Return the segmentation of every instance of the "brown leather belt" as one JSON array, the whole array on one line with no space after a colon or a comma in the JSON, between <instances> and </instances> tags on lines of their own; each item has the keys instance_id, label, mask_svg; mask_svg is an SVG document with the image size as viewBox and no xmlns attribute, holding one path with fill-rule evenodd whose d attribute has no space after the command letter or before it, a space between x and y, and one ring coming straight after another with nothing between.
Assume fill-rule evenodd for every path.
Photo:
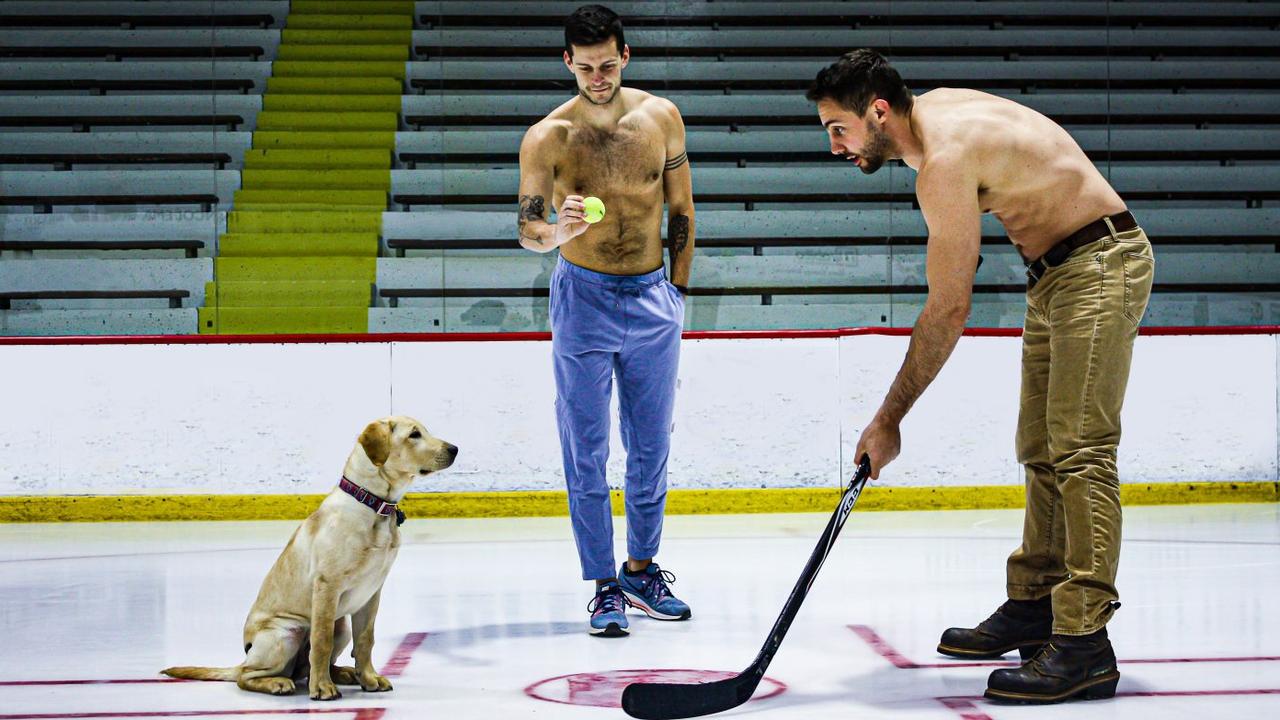
<instances>
[{"instance_id":1,"label":"brown leather belt","mask_svg":"<svg viewBox=\"0 0 1280 720\"><path fill-rule=\"evenodd\" d=\"M1050 248L1044 255L1033 261L1025 262L1028 281L1028 289L1034 287L1048 269L1060 265L1077 249L1109 235L1111 231L1104 218L1100 218L1073 233ZM1138 228L1138 224L1130 212L1125 211L1109 216L1111 222L1117 232L1124 232Z\"/></svg>"}]
</instances>

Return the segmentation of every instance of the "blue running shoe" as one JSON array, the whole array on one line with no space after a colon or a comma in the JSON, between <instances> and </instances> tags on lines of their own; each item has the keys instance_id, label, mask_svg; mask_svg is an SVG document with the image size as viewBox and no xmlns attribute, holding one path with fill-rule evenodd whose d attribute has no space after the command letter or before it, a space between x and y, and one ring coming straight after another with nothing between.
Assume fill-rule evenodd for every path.
<instances>
[{"instance_id":1,"label":"blue running shoe","mask_svg":"<svg viewBox=\"0 0 1280 720\"><path fill-rule=\"evenodd\" d=\"M611 581L598 587L595 595L588 605L588 610L591 614L589 629L590 634L602 637L622 637L628 635L628 623L625 613L625 609L628 603L617 582Z\"/></svg>"},{"instance_id":2,"label":"blue running shoe","mask_svg":"<svg viewBox=\"0 0 1280 720\"><path fill-rule=\"evenodd\" d=\"M692 616L688 605L671 594L669 583L675 582L675 577L671 572L661 570L657 563L651 563L644 571L634 574L627 571L625 563L621 566L618 577L622 592L630 605L640 609L652 618L671 621L687 620Z\"/></svg>"}]
</instances>

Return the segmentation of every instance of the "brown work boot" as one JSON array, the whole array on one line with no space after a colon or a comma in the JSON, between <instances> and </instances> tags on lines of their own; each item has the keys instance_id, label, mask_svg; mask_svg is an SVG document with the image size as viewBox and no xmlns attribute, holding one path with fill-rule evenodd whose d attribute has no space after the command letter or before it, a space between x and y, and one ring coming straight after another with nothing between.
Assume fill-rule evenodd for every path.
<instances>
[{"instance_id":1,"label":"brown work boot","mask_svg":"<svg viewBox=\"0 0 1280 720\"><path fill-rule=\"evenodd\" d=\"M985 697L1006 702L1044 704L1076 699L1094 700L1114 697L1120 675L1112 648L1104 628L1094 633L1083 636L1053 635L1049 643L1033 658L1018 668L995 670L990 676Z\"/></svg>"},{"instance_id":2,"label":"brown work boot","mask_svg":"<svg viewBox=\"0 0 1280 720\"><path fill-rule=\"evenodd\" d=\"M938 653L954 657L970 659L985 659L998 658L1015 649L1019 651L1023 661L1032 658L1050 638L1052 625L1052 609L1050 596L1033 601L1009 600L1004 603L987 619L974 628L951 628L945 631L937 648Z\"/></svg>"}]
</instances>

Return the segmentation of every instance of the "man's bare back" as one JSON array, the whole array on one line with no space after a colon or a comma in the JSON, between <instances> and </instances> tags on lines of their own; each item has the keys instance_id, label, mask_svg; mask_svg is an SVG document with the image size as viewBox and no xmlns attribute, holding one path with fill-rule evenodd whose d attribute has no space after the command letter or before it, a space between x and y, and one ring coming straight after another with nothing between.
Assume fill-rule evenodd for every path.
<instances>
[{"instance_id":1,"label":"man's bare back","mask_svg":"<svg viewBox=\"0 0 1280 720\"><path fill-rule=\"evenodd\" d=\"M1126 210L1124 202L1064 129L1034 110L1005 99L979 91L941 88L916 97L909 119L924 149L920 158L904 158L927 183L929 163L935 158L960 156L973 167L978 179L978 203L981 211L993 214L1004 226L1010 239L1026 259L1038 258L1060 240L1094 220ZM917 188L922 196L929 188Z\"/></svg>"},{"instance_id":2,"label":"man's bare back","mask_svg":"<svg viewBox=\"0 0 1280 720\"><path fill-rule=\"evenodd\" d=\"M663 178L672 105L667 101L635 88L620 88L617 99L623 113L614 127L603 127L587 122L582 111L584 100L576 95L529 129L522 152L522 175L526 169L524 160L554 169L553 207L560 207L567 196L598 196L606 206L605 218L559 249L565 259L579 266L604 273L624 275L643 274L663 265L661 231L664 191Z\"/></svg>"}]
</instances>

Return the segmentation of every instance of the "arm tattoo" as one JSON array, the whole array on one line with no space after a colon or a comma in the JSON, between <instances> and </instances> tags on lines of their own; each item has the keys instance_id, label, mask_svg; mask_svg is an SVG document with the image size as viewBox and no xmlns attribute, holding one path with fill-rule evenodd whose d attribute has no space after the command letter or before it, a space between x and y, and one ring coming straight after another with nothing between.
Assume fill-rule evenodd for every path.
<instances>
[{"instance_id":1,"label":"arm tattoo","mask_svg":"<svg viewBox=\"0 0 1280 720\"><path fill-rule=\"evenodd\" d=\"M668 238L671 263L674 267L677 258L684 252L688 244L690 223L689 216L682 214L676 214L669 219L668 230Z\"/></svg>"},{"instance_id":2,"label":"arm tattoo","mask_svg":"<svg viewBox=\"0 0 1280 720\"><path fill-rule=\"evenodd\" d=\"M544 242L538 234L526 232L526 224L532 220L545 220L545 201L542 195L520 195L519 202L518 227L522 238L543 246Z\"/></svg>"},{"instance_id":3,"label":"arm tattoo","mask_svg":"<svg viewBox=\"0 0 1280 720\"><path fill-rule=\"evenodd\" d=\"M665 171L671 171L676 169L682 165L686 164L688 160L686 152L682 152L678 156L668 159L665 164Z\"/></svg>"},{"instance_id":4,"label":"arm tattoo","mask_svg":"<svg viewBox=\"0 0 1280 720\"><path fill-rule=\"evenodd\" d=\"M545 201L542 195L522 195L519 200L520 214L520 219L524 221L539 219L545 219Z\"/></svg>"}]
</instances>

